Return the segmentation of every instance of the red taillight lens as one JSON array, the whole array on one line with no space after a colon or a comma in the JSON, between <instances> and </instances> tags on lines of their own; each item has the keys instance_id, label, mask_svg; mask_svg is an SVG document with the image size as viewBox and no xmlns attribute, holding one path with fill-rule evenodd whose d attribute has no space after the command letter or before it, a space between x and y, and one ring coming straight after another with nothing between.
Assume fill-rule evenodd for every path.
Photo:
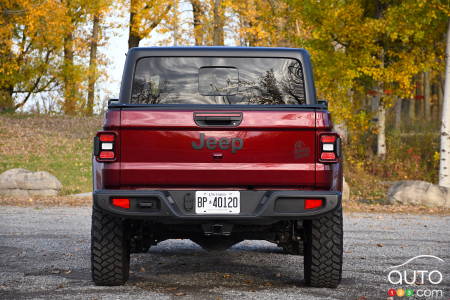
<instances>
[{"instance_id":1,"label":"red taillight lens","mask_svg":"<svg viewBox=\"0 0 450 300\"><path fill-rule=\"evenodd\" d=\"M112 162L118 159L117 149L118 139L117 133L113 131L102 131L97 133L97 135L94 139L94 154L97 161L102 162Z\"/></svg>"},{"instance_id":2,"label":"red taillight lens","mask_svg":"<svg viewBox=\"0 0 450 300\"><path fill-rule=\"evenodd\" d=\"M113 151L101 151L99 155L100 159L114 159L115 155Z\"/></svg>"},{"instance_id":3,"label":"red taillight lens","mask_svg":"<svg viewBox=\"0 0 450 300\"><path fill-rule=\"evenodd\" d=\"M127 198L113 198L112 200L112 204L115 206L127 209L131 208L130 207L130 200Z\"/></svg>"},{"instance_id":4,"label":"red taillight lens","mask_svg":"<svg viewBox=\"0 0 450 300\"><path fill-rule=\"evenodd\" d=\"M100 141L103 142L113 142L115 139L115 135L113 134L100 134L99 137Z\"/></svg>"},{"instance_id":5,"label":"red taillight lens","mask_svg":"<svg viewBox=\"0 0 450 300\"><path fill-rule=\"evenodd\" d=\"M304 202L304 208L307 209L312 209L321 207L323 204L323 200L321 199L305 199Z\"/></svg>"},{"instance_id":6,"label":"red taillight lens","mask_svg":"<svg viewBox=\"0 0 450 300\"><path fill-rule=\"evenodd\" d=\"M320 154L322 155L321 156L320 159L323 160L336 160L336 156L334 152L324 152Z\"/></svg>"},{"instance_id":7,"label":"red taillight lens","mask_svg":"<svg viewBox=\"0 0 450 300\"><path fill-rule=\"evenodd\" d=\"M321 142L324 143L334 143L336 140L336 136L326 135L322 135L321 138Z\"/></svg>"},{"instance_id":8,"label":"red taillight lens","mask_svg":"<svg viewBox=\"0 0 450 300\"><path fill-rule=\"evenodd\" d=\"M319 161L325 163L335 163L338 161L338 157L340 157L340 140L338 135L334 133L330 133L332 134L320 134L320 142L318 146L319 148Z\"/></svg>"}]
</instances>

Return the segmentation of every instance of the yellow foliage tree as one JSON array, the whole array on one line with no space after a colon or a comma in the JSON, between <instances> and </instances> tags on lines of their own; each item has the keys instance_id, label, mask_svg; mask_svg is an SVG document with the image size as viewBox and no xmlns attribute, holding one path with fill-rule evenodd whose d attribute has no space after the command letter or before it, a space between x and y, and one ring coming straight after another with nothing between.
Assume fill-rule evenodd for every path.
<instances>
[{"instance_id":1,"label":"yellow foliage tree","mask_svg":"<svg viewBox=\"0 0 450 300\"><path fill-rule=\"evenodd\" d=\"M58 71L60 59L59 55L63 45L61 38L64 33L64 29L66 25L65 10L57 0L38 1L18 0L3 0L0 5L0 111L14 111L25 104L33 93L51 90L57 87L57 81L55 75Z\"/></svg>"}]
</instances>

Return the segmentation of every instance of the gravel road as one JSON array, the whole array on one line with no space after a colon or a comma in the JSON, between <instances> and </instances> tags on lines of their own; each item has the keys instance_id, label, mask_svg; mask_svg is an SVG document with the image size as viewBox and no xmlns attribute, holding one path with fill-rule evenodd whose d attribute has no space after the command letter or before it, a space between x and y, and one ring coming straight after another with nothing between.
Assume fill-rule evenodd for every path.
<instances>
[{"instance_id":1,"label":"gravel road","mask_svg":"<svg viewBox=\"0 0 450 300\"><path fill-rule=\"evenodd\" d=\"M388 283L387 275L391 266L398 265L415 256L425 254L438 256L443 259L444 263L432 258L420 258L413 262L415 269L438 270L445 276L440 284L433 286L425 284L413 286L413 290L438 289L443 291L443 296L435 299L450 299L450 217L399 215L388 215L353 213L345 215L345 237L343 282L337 290L306 288L303 281L303 257L282 254L280 248L268 242L258 241L245 241L224 252L206 252L189 240L169 240L152 247L148 253L132 255L130 281L123 287L95 287L90 279L90 208L50 208L46 209L7 207L0 207L0 299L225 299L386 299L388 289L403 287ZM414 299L414 297L406 297L402 299Z\"/></svg>"}]
</instances>

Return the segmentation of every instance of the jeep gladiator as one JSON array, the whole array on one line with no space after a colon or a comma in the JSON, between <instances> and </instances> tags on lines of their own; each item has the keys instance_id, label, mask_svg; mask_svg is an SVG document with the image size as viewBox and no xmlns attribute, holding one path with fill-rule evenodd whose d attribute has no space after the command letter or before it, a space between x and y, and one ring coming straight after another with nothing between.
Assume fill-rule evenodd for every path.
<instances>
[{"instance_id":1,"label":"jeep gladiator","mask_svg":"<svg viewBox=\"0 0 450 300\"><path fill-rule=\"evenodd\" d=\"M94 138L93 164L93 200L91 257L93 282L98 285L122 285L129 277L130 253L142 253L163 240L175 238L190 239L208 251L223 250L245 239L267 240L276 243L288 254L303 255L304 282L309 286L334 288L340 283L342 270L343 235L341 199L342 181L342 161L340 137L333 129L326 102L317 100L309 54L304 49L224 47L151 47L130 49L126 58L119 99L109 101L103 128Z\"/></svg>"}]
</instances>

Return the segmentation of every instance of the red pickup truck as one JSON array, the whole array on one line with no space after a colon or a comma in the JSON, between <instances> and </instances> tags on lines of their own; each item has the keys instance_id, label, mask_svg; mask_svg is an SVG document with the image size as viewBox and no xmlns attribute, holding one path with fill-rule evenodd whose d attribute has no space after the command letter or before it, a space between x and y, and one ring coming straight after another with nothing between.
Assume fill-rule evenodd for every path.
<instances>
[{"instance_id":1,"label":"red pickup truck","mask_svg":"<svg viewBox=\"0 0 450 300\"><path fill-rule=\"evenodd\" d=\"M169 48L132 48L128 53L123 75L119 100L110 100L103 128L94 139L93 168L93 202L91 259L93 280L98 285L123 285L129 277L130 253L146 252L150 246L170 238L188 238L207 250L224 250L245 239L267 240L278 244L286 253L304 256L304 280L307 285L317 287L336 287L341 280L343 243L341 196L342 184L342 166L340 138L333 130L326 102L317 100L309 55L306 50L282 48L178 47Z\"/></svg>"}]
</instances>

